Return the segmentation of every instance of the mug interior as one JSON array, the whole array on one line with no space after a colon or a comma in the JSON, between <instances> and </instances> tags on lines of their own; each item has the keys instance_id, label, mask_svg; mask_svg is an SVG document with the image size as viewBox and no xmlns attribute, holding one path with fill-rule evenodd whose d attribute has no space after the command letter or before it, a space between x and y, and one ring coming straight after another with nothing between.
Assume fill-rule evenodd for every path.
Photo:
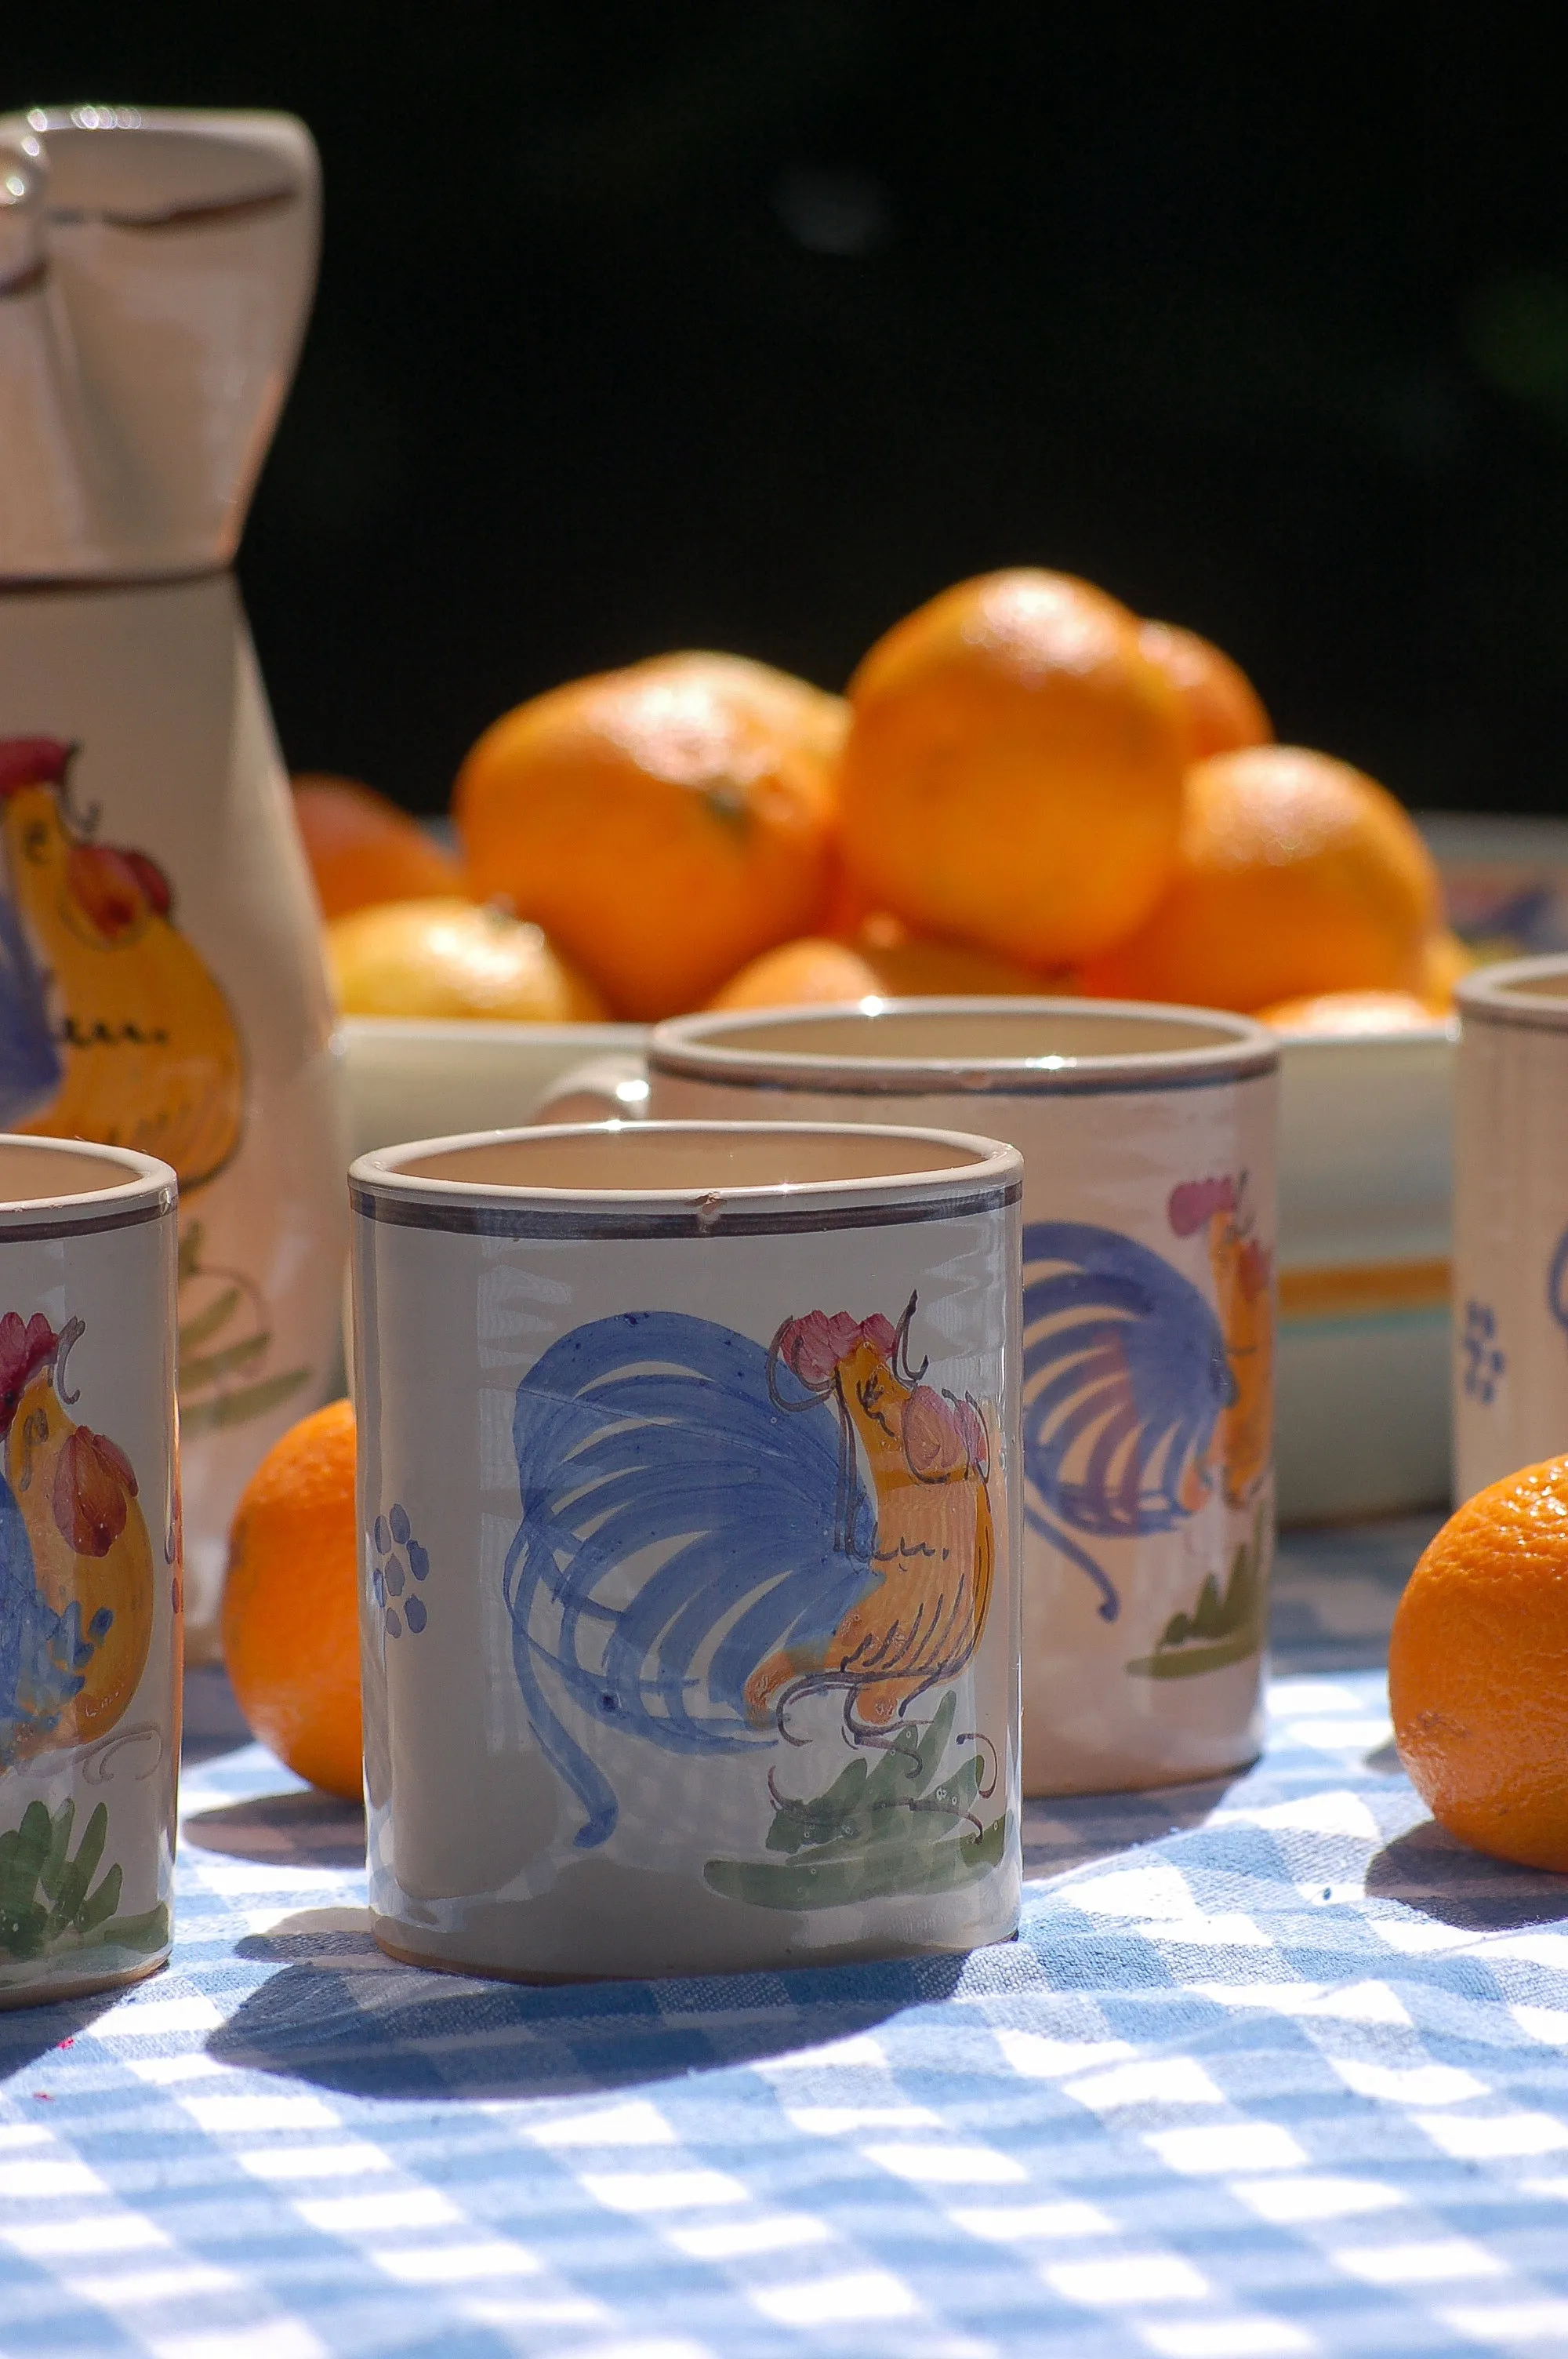
<instances>
[{"instance_id":1,"label":"mug interior","mask_svg":"<svg viewBox=\"0 0 1568 2359\"><path fill-rule=\"evenodd\" d=\"M950 1137L878 1128L637 1124L550 1129L424 1149L408 1158L377 1157L374 1162L390 1177L520 1191L541 1190L636 1194L803 1187L949 1172L965 1177L992 1159L988 1149Z\"/></svg>"},{"instance_id":2,"label":"mug interior","mask_svg":"<svg viewBox=\"0 0 1568 2359\"><path fill-rule=\"evenodd\" d=\"M649 1051L653 1070L719 1079L742 1074L799 1087L808 1073L827 1087L863 1086L874 1071L880 1086L912 1088L923 1076L964 1077L970 1086L1016 1077L1033 1086L1084 1086L1098 1075L1119 1082L1184 1071L1227 1071L1234 1061L1272 1058L1274 1039L1249 1018L1192 1008L1044 998L1039 1000L902 1001L678 1018L658 1027Z\"/></svg>"},{"instance_id":3,"label":"mug interior","mask_svg":"<svg viewBox=\"0 0 1568 2359\"><path fill-rule=\"evenodd\" d=\"M61 1143L9 1138L0 1143L0 1207L98 1194L124 1188L143 1176L138 1169Z\"/></svg>"},{"instance_id":4,"label":"mug interior","mask_svg":"<svg viewBox=\"0 0 1568 2359\"><path fill-rule=\"evenodd\" d=\"M1558 972L1524 977L1498 984L1499 991L1506 995L1550 1001L1568 1001L1568 966Z\"/></svg>"},{"instance_id":5,"label":"mug interior","mask_svg":"<svg viewBox=\"0 0 1568 2359\"><path fill-rule=\"evenodd\" d=\"M950 1062L1075 1060L1087 1057L1158 1055L1231 1046L1238 1035L1230 1027L1185 1017L1168 1018L1107 1010L916 1010L893 1007L881 1010L835 1010L817 1016L797 1014L777 1022L764 1019L708 1033L690 1032L707 1046L819 1057Z\"/></svg>"},{"instance_id":6,"label":"mug interior","mask_svg":"<svg viewBox=\"0 0 1568 2359\"><path fill-rule=\"evenodd\" d=\"M1563 1032L1568 1004L1568 956L1558 953L1483 966L1460 979L1454 996L1461 1019L1477 1018L1515 1023L1552 1032Z\"/></svg>"}]
</instances>

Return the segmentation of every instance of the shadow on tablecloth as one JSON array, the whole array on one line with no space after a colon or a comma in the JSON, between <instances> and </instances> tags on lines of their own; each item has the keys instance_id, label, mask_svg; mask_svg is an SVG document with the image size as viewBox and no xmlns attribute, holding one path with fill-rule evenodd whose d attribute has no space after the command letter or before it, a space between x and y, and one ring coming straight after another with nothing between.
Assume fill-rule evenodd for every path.
<instances>
[{"instance_id":1,"label":"shadow on tablecloth","mask_svg":"<svg viewBox=\"0 0 1568 2359\"><path fill-rule=\"evenodd\" d=\"M280 1866L354 1869L364 1865L366 1843L363 1809L323 1792L309 1789L266 1796L189 1814L182 1822L181 1842L200 1850Z\"/></svg>"},{"instance_id":2,"label":"shadow on tablecloth","mask_svg":"<svg viewBox=\"0 0 1568 2359\"><path fill-rule=\"evenodd\" d=\"M969 1963L968 1954L792 1972L534 1986L437 1974L385 1958L366 1931L341 1922L347 1911L305 1912L237 1945L239 1955L281 1967L208 2041L208 2053L225 2064L304 2081L342 2094L394 2100L487 2100L582 2095L633 2087L791 2052L806 2044L866 2031L909 2008L950 1998Z\"/></svg>"},{"instance_id":3,"label":"shadow on tablecloth","mask_svg":"<svg viewBox=\"0 0 1568 2359\"><path fill-rule=\"evenodd\" d=\"M1487 1858L1462 1845L1431 1820L1425 1820L1374 1854L1366 1872L1365 1887L1368 1896L1401 1904L1456 1930L1479 1933L1527 1930L1535 1926L1560 1927L1568 1906L1568 1877Z\"/></svg>"},{"instance_id":4,"label":"shadow on tablecloth","mask_svg":"<svg viewBox=\"0 0 1568 2359\"><path fill-rule=\"evenodd\" d=\"M373 1944L363 1911L343 1908L301 1914L239 1943L240 1954L277 1969L209 2042L220 2061L315 2082L338 2093L397 2099L562 2096L623 2088L789 2051L810 2040L841 2038L953 1993L967 1966L963 1957L665 1983L524 1986L438 1976L389 1961ZM1397 1596L1439 1518L1423 1515L1349 1530L1282 1535L1275 1577L1272 1641L1274 1669L1290 1677L1381 1668ZM1562 1918L1562 1882L1476 1859L1426 1824L1375 1854L1367 1888L1465 1930L1532 1926ZM1238 1779L1226 1777L1137 1794L1064 1798L1024 1807L1024 1872L1036 1880L1202 1829ZM186 1821L184 1841L199 1848L273 1865L347 1869L363 1861L362 1814L332 1798L296 1790L201 1810ZM201 1759L248 1741L220 1672L203 1672L189 1734Z\"/></svg>"}]
</instances>

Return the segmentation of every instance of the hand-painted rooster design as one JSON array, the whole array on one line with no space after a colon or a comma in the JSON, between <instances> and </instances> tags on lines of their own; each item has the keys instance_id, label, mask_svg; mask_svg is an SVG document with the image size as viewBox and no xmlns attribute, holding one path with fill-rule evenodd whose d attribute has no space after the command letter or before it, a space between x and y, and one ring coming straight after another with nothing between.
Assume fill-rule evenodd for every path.
<instances>
[{"instance_id":1,"label":"hand-painted rooster design","mask_svg":"<svg viewBox=\"0 0 1568 2359\"><path fill-rule=\"evenodd\" d=\"M48 738L0 740L0 839L5 861L0 886L0 1126L131 1147L168 1160L188 1190L215 1175L240 1141L243 1061L228 1002L198 952L176 928L169 881L147 854L92 841L92 819L72 811L66 786L72 748Z\"/></svg>"},{"instance_id":2,"label":"hand-painted rooster design","mask_svg":"<svg viewBox=\"0 0 1568 2359\"><path fill-rule=\"evenodd\" d=\"M1273 1417L1275 1301L1271 1255L1257 1240L1246 1203L1245 1182L1227 1175L1180 1185L1172 1191L1168 1208L1169 1225L1178 1237L1205 1232L1233 1397L1220 1414L1215 1452L1224 1498L1233 1508L1249 1504L1271 1455Z\"/></svg>"},{"instance_id":3,"label":"hand-painted rooster design","mask_svg":"<svg viewBox=\"0 0 1568 2359\"><path fill-rule=\"evenodd\" d=\"M1025 1227L1023 1439L1026 1520L1093 1582L1107 1622L1119 1614L1119 1593L1085 1541L1128 1538L1173 1529L1212 1496L1217 1478L1227 1504L1239 1506L1251 1497L1269 1463L1272 1419L1273 1295L1271 1258L1253 1235L1241 1182L1224 1177L1182 1184L1173 1190L1167 1209L1172 1234L1186 1238L1205 1229L1219 1310L1162 1255L1119 1233L1086 1223L1037 1222Z\"/></svg>"},{"instance_id":4,"label":"hand-painted rooster design","mask_svg":"<svg viewBox=\"0 0 1568 2359\"><path fill-rule=\"evenodd\" d=\"M153 1559L133 1467L114 1441L71 1420L67 1408L77 1397L66 1389L66 1361L82 1326L73 1320L58 1335L41 1312L26 1321L10 1310L0 1321L0 1437L5 1452L0 1480L0 1774L46 1750L81 1744L106 1734L122 1716L141 1679L149 1650L154 1608Z\"/></svg>"},{"instance_id":5,"label":"hand-painted rooster design","mask_svg":"<svg viewBox=\"0 0 1568 2359\"><path fill-rule=\"evenodd\" d=\"M995 1566L987 1421L974 1402L937 1391L908 1360L913 1299L901 1321L816 1312L784 1322L768 1348L711 1321L673 1312L624 1313L578 1328L548 1349L519 1386L513 1426L524 1516L504 1569L516 1673L536 1740L588 1813L575 1843L591 1848L611 1833L619 1809L609 1779L566 1724L565 1706L676 1752L767 1745L787 1737L790 1707L806 1693L843 1690L845 1728L853 1743L879 1745L916 1698L958 1673L973 1655L985 1623Z\"/></svg>"}]
</instances>

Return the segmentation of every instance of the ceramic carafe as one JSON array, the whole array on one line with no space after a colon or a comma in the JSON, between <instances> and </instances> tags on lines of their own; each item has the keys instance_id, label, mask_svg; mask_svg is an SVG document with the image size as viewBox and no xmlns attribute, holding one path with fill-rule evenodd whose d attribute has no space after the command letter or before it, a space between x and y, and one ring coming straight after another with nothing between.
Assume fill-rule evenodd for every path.
<instances>
[{"instance_id":1,"label":"ceramic carafe","mask_svg":"<svg viewBox=\"0 0 1568 2359\"><path fill-rule=\"evenodd\" d=\"M0 1129L96 1139L159 1155L180 1179L179 1373L189 1653L214 1651L229 1519L242 1485L276 1434L321 1397L335 1367L346 1218L342 1113L316 909L232 564L250 496L292 374L315 280L319 214L317 158L305 128L287 117L82 106L0 119Z\"/></svg>"}]
</instances>

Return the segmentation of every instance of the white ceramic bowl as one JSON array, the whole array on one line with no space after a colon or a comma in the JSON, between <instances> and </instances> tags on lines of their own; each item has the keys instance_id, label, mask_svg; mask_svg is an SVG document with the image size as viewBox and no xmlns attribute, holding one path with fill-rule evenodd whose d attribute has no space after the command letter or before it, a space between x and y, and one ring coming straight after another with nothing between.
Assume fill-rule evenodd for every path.
<instances>
[{"instance_id":1,"label":"white ceramic bowl","mask_svg":"<svg viewBox=\"0 0 1568 2359\"><path fill-rule=\"evenodd\" d=\"M1280 1337L1277 1457L1279 1509L1285 1521L1315 1521L1445 1504L1450 1492L1449 1319L1452 1093L1457 1025L1437 1022L1420 1031L1346 1038L1288 1035L1281 1043L1280 1175Z\"/></svg>"},{"instance_id":2,"label":"white ceramic bowl","mask_svg":"<svg viewBox=\"0 0 1568 2359\"><path fill-rule=\"evenodd\" d=\"M1446 1503L1450 1486L1449 1352L1450 1105L1456 1027L1437 1023L1419 1032L1346 1038L1288 1036L1282 1043L1280 1178L1281 1331L1279 1365L1278 1482L1281 1516L1289 1522L1320 1521ZM355 1156L405 1141L525 1123L550 1085L579 1065L638 1056L647 1035L637 1026L559 1026L350 1017L341 1024Z\"/></svg>"},{"instance_id":3,"label":"white ceramic bowl","mask_svg":"<svg viewBox=\"0 0 1568 2359\"><path fill-rule=\"evenodd\" d=\"M647 1038L644 1027L610 1024L548 1025L489 1021L419 1020L387 1017L345 1017L340 1021L339 1037L346 1071L352 1158L412 1140L525 1125L549 1083L574 1066L612 1055L636 1055Z\"/></svg>"}]
</instances>

